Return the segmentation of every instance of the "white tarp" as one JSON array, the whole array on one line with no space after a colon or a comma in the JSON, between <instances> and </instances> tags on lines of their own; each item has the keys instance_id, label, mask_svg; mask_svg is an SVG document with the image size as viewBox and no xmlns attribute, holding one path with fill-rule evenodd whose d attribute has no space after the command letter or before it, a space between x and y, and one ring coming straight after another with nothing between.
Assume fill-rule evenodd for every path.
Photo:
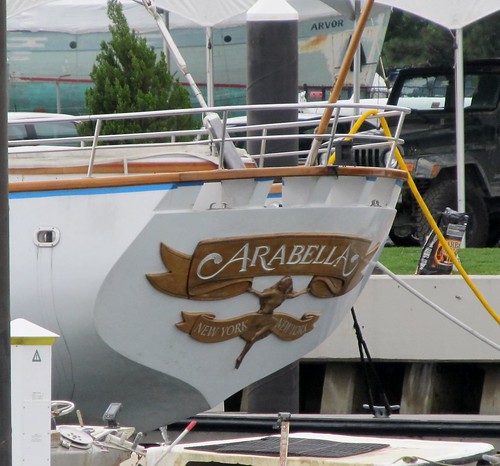
<instances>
[{"instance_id":1,"label":"white tarp","mask_svg":"<svg viewBox=\"0 0 500 466\"><path fill-rule=\"evenodd\" d=\"M50 1L44 0L45 4L38 5L22 11L16 9L12 12L8 10L7 31L29 31L33 32L48 31L76 34L102 32L108 31L110 21L107 15L107 0L64 0ZM157 25L143 5L131 0L119 0L122 4L124 13L131 28L141 33L157 31ZM17 5L17 0L8 0L8 7L13 3ZM186 23L181 21L180 27ZM182 18L176 18L177 23Z\"/></svg>"},{"instance_id":2,"label":"white tarp","mask_svg":"<svg viewBox=\"0 0 500 466\"><path fill-rule=\"evenodd\" d=\"M22 12L27 11L40 5L46 4L49 1L45 0L7 0L7 18L14 16Z\"/></svg>"},{"instance_id":3,"label":"white tarp","mask_svg":"<svg viewBox=\"0 0 500 466\"><path fill-rule=\"evenodd\" d=\"M34 3L28 3L32 0L8 0L8 10L7 31L47 31L79 34L108 31L109 21L107 15L107 0L40 0ZM158 0L154 2L157 7L169 11L169 25L170 29L200 27L227 27L245 24L246 12L257 0L205 0L201 2L197 0ZM156 31L158 27L143 5L132 0L120 0L126 17L130 27L140 33ZM290 5L297 9L301 20L337 15L337 12L321 0L290 0Z\"/></svg>"},{"instance_id":4,"label":"white tarp","mask_svg":"<svg viewBox=\"0 0 500 466\"><path fill-rule=\"evenodd\" d=\"M107 0L7 0L8 15L7 24L7 31L48 31L78 34L107 31L109 23L107 15ZM244 24L246 20L246 12L257 0L155 0L157 7L169 11L169 25L170 29L197 27L226 27ZM340 13L349 17L354 15L354 0L289 0L289 4L298 12L300 20L331 17ZM138 32L144 33L157 30L157 26L142 4L131 0L120 0L130 27ZM375 14L379 11L376 7L373 12Z\"/></svg>"},{"instance_id":5,"label":"white tarp","mask_svg":"<svg viewBox=\"0 0 500 466\"><path fill-rule=\"evenodd\" d=\"M244 13L255 3L255 0L233 0L229 1L221 0L205 0L202 2L196 2L184 0L156 0L155 3L157 7L165 9L184 18L189 19L203 27L214 27L218 24Z\"/></svg>"},{"instance_id":6,"label":"white tarp","mask_svg":"<svg viewBox=\"0 0 500 466\"><path fill-rule=\"evenodd\" d=\"M240 25L245 23L247 10L257 1L255 0L155 0L157 7L167 10L185 18L188 18L203 27L217 27L225 25ZM352 18L354 15L354 0L288 0L288 3L299 13L299 20L318 18L341 14ZM376 5L373 10L373 14L377 14L381 9ZM361 0L361 6L365 2Z\"/></svg>"}]
</instances>

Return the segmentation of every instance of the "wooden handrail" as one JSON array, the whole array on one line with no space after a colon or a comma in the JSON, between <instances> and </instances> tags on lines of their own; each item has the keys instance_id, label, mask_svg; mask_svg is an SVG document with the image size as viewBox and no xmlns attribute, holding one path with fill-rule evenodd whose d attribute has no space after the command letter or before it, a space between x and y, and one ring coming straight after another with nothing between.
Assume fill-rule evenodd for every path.
<instances>
[{"instance_id":1,"label":"wooden handrail","mask_svg":"<svg viewBox=\"0 0 500 466\"><path fill-rule=\"evenodd\" d=\"M113 177L91 178L15 182L9 184L9 192L49 191L94 188L130 186L193 182L214 182L247 179L274 179L286 177L315 176L330 176L334 177L351 176L397 178L403 180L407 180L407 173L401 170L375 167L355 167L347 166L331 167L319 166L309 167L303 166L301 167L253 168L237 170L223 170L191 171L174 173L119 176Z\"/></svg>"}]
</instances>

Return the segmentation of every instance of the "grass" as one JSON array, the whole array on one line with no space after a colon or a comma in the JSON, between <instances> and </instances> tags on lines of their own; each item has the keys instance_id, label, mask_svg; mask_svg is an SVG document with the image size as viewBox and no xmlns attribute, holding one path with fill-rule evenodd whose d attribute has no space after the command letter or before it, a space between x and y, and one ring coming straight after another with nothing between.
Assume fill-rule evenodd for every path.
<instances>
[{"instance_id":1,"label":"grass","mask_svg":"<svg viewBox=\"0 0 500 466\"><path fill-rule=\"evenodd\" d=\"M500 274L500 248L464 248L459 251L458 256L463 267L468 275L495 275ZM380 260L381 263L388 268L395 274L415 274L418 262L420 258L421 248L417 247L386 247L383 251Z\"/></svg>"}]
</instances>

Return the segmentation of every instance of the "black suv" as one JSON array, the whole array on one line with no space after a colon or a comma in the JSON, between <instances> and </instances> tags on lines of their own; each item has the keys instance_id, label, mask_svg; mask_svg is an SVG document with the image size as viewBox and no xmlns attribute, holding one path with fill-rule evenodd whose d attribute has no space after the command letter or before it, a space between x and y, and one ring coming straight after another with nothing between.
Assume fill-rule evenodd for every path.
<instances>
[{"instance_id":1,"label":"black suv","mask_svg":"<svg viewBox=\"0 0 500 466\"><path fill-rule=\"evenodd\" d=\"M457 170L455 130L455 85L454 68L413 68L400 70L388 100L389 104L409 107L413 110L406 118L401 136L404 140L404 158L410 169L415 182L427 205L435 218L448 207L456 210L457 184ZM481 247L497 244L500 232L500 59L489 59L466 63L464 77L465 194L466 212L469 216L466 240L467 247ZM430 228L407 185L404 185L398 207L398 211L391 234L392 240L398 245L421 244Z\"/></svg>"}]
</instances>

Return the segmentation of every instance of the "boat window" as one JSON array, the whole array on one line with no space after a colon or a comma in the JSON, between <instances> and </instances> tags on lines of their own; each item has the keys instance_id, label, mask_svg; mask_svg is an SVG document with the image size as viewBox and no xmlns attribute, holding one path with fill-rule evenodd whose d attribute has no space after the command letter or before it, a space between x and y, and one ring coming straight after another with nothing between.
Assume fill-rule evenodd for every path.
<instances>
[{"instance_id":1,"label":"boat window","mask_svg":"<svg viewBox=\"0 0 500 466\"><path fill-rule=\"evenodd\" d=\"M73 138L79 137L76 124L72 122L64 122L42 121L43 122L31 123L19 123L9 122L8 127L8 135L9 141L33 140L42 139ZM79 146L79 142L58 142L54 141L52 144L75 146Z\"/></svg>"},{"instance_id":2,"label":"boat window","mask_svg":"<svg viewBox=\"0 0 500 466\"><path fill-rule=\"evenodd\" d=\"M23 140L28 139L26 127L22 124L9 124L8 129L8 139L11 140Z\"/></svg>"},{"instance_id":3,"label":"boat window","mask_svg":"<svg viewBox=\"0 0 500 466\"><path fill-rule=\"evenodd\" d=\"M70 122L40 122L34 124L35 131L38 139L60 138L63 137L76 137L78 134L74 123Z\"/></svg>"}]
</instances>

